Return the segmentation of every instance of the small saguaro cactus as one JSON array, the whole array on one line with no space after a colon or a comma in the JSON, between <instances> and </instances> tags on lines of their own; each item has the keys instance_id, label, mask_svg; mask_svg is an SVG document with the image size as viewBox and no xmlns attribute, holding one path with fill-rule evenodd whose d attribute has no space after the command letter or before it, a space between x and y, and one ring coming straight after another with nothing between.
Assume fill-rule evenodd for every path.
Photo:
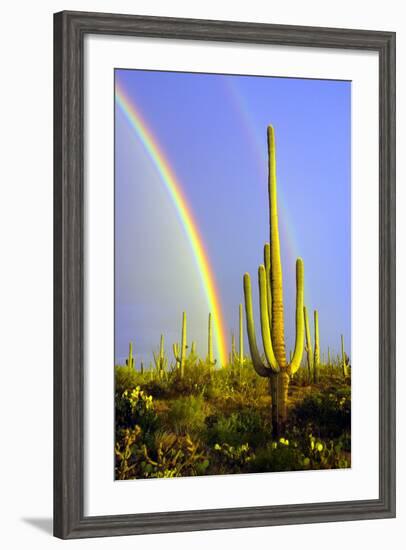
<instances>
[{"instance_id":1,"label":"small saguaro cactus","mask_svg":"<svg viewBox=\"0 0 406 550\"><path fill-rule=\"evenodd\" d=\"M166 372L168 363L168 360L165 354L164 347L164 337L162 333L160 337L160 343L159 352L157 355L154 351L153 355L156 368L157 371L160 378L162 378Z\"/></svg>"},{"instance_id":2,"label":"small saguaro cactus","mask_svg":"<svg viewBox=\"0 0 406 550\"><path fill-rule=\"evenodd\" d=\"M129 344L129 354L125 361L126 366L133 368L135 368L135 362L133 354L133 345L131 341Z\"/></svg>"},{"instance_id":3,"label":"small saguaro cactus","mask_svg":"<svg viewBox=\"0 0 406 550\"><path fill-rule=\"evenodd\" d=\"M180 370L181 377L183 377L184 371L184 367L186 358L187 336L186 312L183 312L182 317L182 326L181 341L180 348L178 343L173 344L173 351L177 366Z\"/></svg>"},{"instance_id":4,"label":"small saguaro cactus","mask_svg":"<svg viewBox=\"0 0 406 550\"><path fill-rule=\"evenodd\" d=\"M210 366L214 366L216 364L216 360L214 359L213 348L213 335L212 330L213 332L212 323L212 315L213 314L209 313L208 320L208 350L207 361Z\"/></svg>"},{"instance_id":5,"label":"small saguaro cactus","mask_svg":"<svg viewBox=\"0 0 406 550\"><path fill-rule=\"evenodd\" d=\"M141 361L140 366L140 371L141 375L144 375L144 365L143 361Z\"/></svg>"},{"instance_id":6,"label":"small saguaro cactus","mask_svg":"<svg viewBox=\"0 0 406 550\"><path fill-rule=\"evenodd\" d=\"M318 311L314 309L314 335L315 339L314 356L314 375L313 380L316 385L319 382L320 366L320 355L319 332Z\"/></svg>"},{"instance_id":7,"label":"small saguaro cactus","mask_svg":"<svg viewBox=\"0 0 406 550\"><path fill-rule=\"evenodd\" d=\"M345 378L348 374L348 370L347 357L345 353L344 341L344 337L345 336L341 335L341 360L343 375Z\"/></svg>"},{"instance_id":8,"label":"small saguaro cactus","mask_svg":"<svg viewBox=\"0 0 406 550\"><path fill-rule=\"evenodd\" d=\"M231 335L231 352L229 357L229 361L230 365L234 365L237 355L235 341L235 337L233 332Z\"/></svg>"},{"instance_id":9,"label":"small saguaro cactus","mask_svg":"<svg viewBox=\"0 0 406 550\"><path fill-rule=\"evenodd\" d=\"M195 358L197 354L196 353L196 342L194 341L192 341L190 351L189 357L191 358L191 357Z\"/></svg>"},{"instance_id":10,"label":"small saguaro cactus","mask_svg":"<svg viewBox=\"0 0 406 550\"><path fill-rule=\"evenodd\" d=\"M304 343L304 319L303 315L304 287L304 267L302 259L298 258L296 262L296 333L295 346L292 361L288 363L286 355L284 332L284 309L278 219L276 177L275 140L273 126L268 126L269 177L268 181L270 216L270 240L271 246L267 243L264 248L264 265L260 265L258 270L260 305L260 315L262 338L265 355L265 363L262 358L257 347L252 303L251 282L248 272L244 276L244 291L247 329L251 358L255 369L258 375L269 378L272 401L272 416L273 434L278 435L284 431L287 418L287 405L288 389L290 378L298 369L302 359Z\"/></svg>"}]
</instances>

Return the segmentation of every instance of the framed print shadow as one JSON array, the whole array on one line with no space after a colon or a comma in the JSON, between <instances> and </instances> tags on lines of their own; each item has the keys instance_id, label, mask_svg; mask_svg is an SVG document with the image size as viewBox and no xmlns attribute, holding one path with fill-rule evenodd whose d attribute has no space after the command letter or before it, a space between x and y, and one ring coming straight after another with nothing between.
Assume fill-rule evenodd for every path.
<instances>
[{"instance_id":1,"label":"framed print shadow","mask_svg":"<svg viewBox=\"0 0 406 550\"><path fill-rule=\"evenodd\" d=\"M387 32L62 11L54 16L54 535L63 539L395 517L395 33Z\"/></svg>"}]
</instances>

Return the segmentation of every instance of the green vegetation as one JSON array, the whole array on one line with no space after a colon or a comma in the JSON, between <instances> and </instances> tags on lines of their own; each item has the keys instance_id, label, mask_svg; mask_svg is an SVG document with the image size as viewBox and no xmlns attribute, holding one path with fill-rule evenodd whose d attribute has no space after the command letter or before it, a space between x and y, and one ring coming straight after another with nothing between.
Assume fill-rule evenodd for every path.
<instances>
[{"instance_id":1,"label":"green vegetation","mask_svg":"<svg viewBox=\"0 0 406 550\"><path fill-rule=\"evenodd\" d=\"M242 367L235 363L214 370L209 362L196 358L192 361L186 360L182 377L176 361L163 378L158 369L139 371L127 366L117 366L115 370L116 392L116 428L115 467L116 479L123 479L185 476L340 468L351 467L350 445L351 397L349 376L343 377L341 360L320 366L319 381L309 383L306 365L299 369L289 385L288 414L283 437L273 432L271 398L266 378L257 375L249 359L245 358Z\"/></svg>"}]
</instances>

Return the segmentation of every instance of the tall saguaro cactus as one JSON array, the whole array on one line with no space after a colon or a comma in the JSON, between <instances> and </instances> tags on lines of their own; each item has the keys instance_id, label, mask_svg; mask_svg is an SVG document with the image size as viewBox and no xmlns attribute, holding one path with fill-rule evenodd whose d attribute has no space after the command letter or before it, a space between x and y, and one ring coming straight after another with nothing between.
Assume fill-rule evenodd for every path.
<instances>
[{"instance_id":1,"label":"tall saguaro cactus","mask_svg":"<svg viewBox=\"0 0 406 550\"><path fill-rule=\"evenodd\" d=\"M186 314L187 313L183 312L182 317L182 327L181 340L180 349L178 343L173 344L173 351L174 355L177 365L180 370L181 377L183 377L184 371L184 367L186 358L187 336L187 327Z\"/></svg>"},{"instance_id":2,"label":"tall saguaro cactus","mask_svg":"<svg viewBox=\"0 0 406 550\"><path fill-rule=\"evenodd\" d=\"M254 368L259 375L270 379L270 388L272 399L272 420L274 434L279 435L284 429L287 418L287 401L290 376L298 370L302 359L304 343L304 319L303 315L304 299L304 267L302 259L298 258L296 262L296 333L295 346L292 361L287 362L286 355L284 332L284 312L282 278L278 221L276 174L275 142L274 127L268 126L269 177L268 181L270 216L270 245L266 243L264 249L264 265L260 265L258 270L260 305L260 315L262 339L265 355L265 363L262 359L257 347L252 302L251 283L249 273L244 274L244 289L247 331L251 356Z\"/></svg>"}]
</instances>

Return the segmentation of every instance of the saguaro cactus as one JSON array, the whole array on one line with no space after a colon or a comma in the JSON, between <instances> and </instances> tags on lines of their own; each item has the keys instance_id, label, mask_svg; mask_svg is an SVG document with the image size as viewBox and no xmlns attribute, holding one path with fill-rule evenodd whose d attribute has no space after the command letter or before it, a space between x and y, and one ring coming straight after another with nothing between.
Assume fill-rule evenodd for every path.
<instances>
[{"instance_id":1,"label":"saguaro cactus","mask_svg":"<svg viewBox=\"0 0 406 550\"><path fill-rule=\"evenodd\" d=\"M212 315L213 314L209 313L208 318L208 349L207 362L208 362L210 366L214 366L216 364L216 360L214 359L213 348L213 334L212 319Z\"/></svg>"},{"instance_id":2,"label":"saguaro cactus","mask_svg":"<svg viewBox=\"0 0 406 550\"><path fill-rule=\"evenodd\" d=\"M313 378L314 364L314 359L312 345L308 315L306 306L304 306L303 310L305 329L306 342L305 349L307 356L308 374L308 378L310 384Z\"/></svg>"},{"instance_id":3,"label":"saguaro cactus","mask_svg":"<svg viewBox=\"0 0 406 550\"><path fill-rule=\"evenodd\" d=\"M178 368L180 369L181 377L183 377L184 371L184 367L186 358L187 336L186 314L187 313L183 312L182 317L182 327L181 342L180 349L178 343L173 344L173 351L175 359L177 363Z\"/></svg>"},{"instance_id":4,"label":"saguaro cactus","mask_svg":"<svg viewBox=\"0 0 406 550\"><path fill-rule=\"evenodd\" d=\"M314 334L315 338L314 359L314 383L319 383L320 363L320 354L319 333L318 312L316 309L314 312Z\"/></svg>"},{"instance_id":5,"label":"saguaro cactus","mask_svg":"<svg viewBox=\"0 0 406 550\"><path fill-rule=\"evenodd\" d=\"M341 335L341 359L343 374L344 377L346 377L348 373L347 362L346 354L345 353L344 341L344 337L345 336Z\"/></svg>"},{"instance_id":6,"label":"saguaro cactus","mask_svg":"<svg viewBox=\"0 0 406 550\"><path fill-rule=\"evenodd\" d=\"M192 341L191 346L189 357L190 358L195 358L197 354L196 353L196 342L194 341Z\"/></svg>"},{"instance_id":7,"label":"saguaro cactus","mask_svg":"<svg viewBox=\"0 0 406 550\"><path fill-rule=\"evenodd\" d=\"M159 354L153 353L154 360L156 368L158 372L159 377L162 377L166 371L167 370L168 360L165 354L164 347L164 338L163 334L161 334L160 341Z\"/></svg>"},{"instance_id":8,"label":"saguaro cactus","mask_svg":"<svg viewBox=\"0 0 406 550\"><path fill-rule=\"evenodd\" d=\"M268 182L270 214L270 238L271 246L267 243L264 248L264 265L260 265L258 271L260 303L260 315L262 338L265 355L265 363L262 359L257 347L252 302L251 283L249 273L244 274L244 290L247 328L250 352L254 368L259 375L270 379L270 388L272 399L272 419L274 435L279 435L284 429L287 418L287 401L290 376L298 370L302 359L304 342L304 321L303 312L304 290L304 267L302 259L298 258L296 262L296 333L295 346L292 361L288 363L286 357L284 330L284 310L278 220L276 176L275 141L273 126L268 126L269 177Z\"/></svg>"},{"instance_id":9,"label":"saguaro cactus","mask_svg":"<svg viewBox=\"0 0 406 550\"><path fill-rule=\"evenodd\" d=\"M125 361L126 366L128 366L132 368L135 368L135 362L133 354L133 345L131 341L129 344L129 353L128 357Z\"/></svg>"}]
</instances>

